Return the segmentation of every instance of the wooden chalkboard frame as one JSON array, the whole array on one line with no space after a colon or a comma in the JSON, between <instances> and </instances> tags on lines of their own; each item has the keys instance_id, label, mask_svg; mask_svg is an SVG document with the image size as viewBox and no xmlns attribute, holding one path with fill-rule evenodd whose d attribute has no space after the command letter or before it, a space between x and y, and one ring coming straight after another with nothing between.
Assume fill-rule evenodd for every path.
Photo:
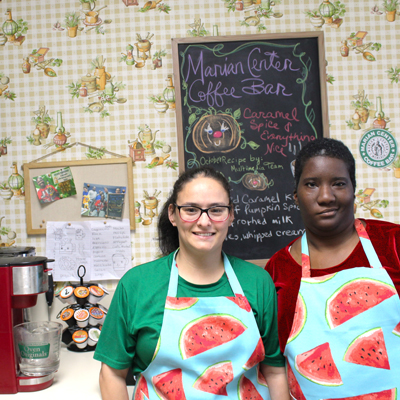
<instances>
[{"instance_id":1,"label":"wooden chalkboard frame","mask_svg":"<svg viewBox=\"0 0 400 400\"><path fill-rule=\"evenodd\" d=\"M280 33L266 34L244 35L222 36L187 38L177 38L171 39L172 43L173 68L174 74L176 113L176 119L178 139L178 149L179 169L182 173L185 169L185 163L184 126L182 104L182 82L180 74L181 64L179 53L180 47L184 47L189 44L202 44L206 45L233 42L242 42L245 44L253 42L284 39L295 39L300 41L312 38L317 40L318 46L318 61L319 79L320 103L322 126L322 136L329 137L329 124L327 94L326 81L326 66L324 40L324 34L321 30L316 32L302 32ZM266 258L248 260L263 267L268 259Z\"/></svg>"},{"instance_id":2,"label":"wooden chalkboard frame","mask_svg":"<svg viewBox=\"0 0 400 400\"><path fill-rule=\"evenodd\" d=\"M115 186L125 186L127 191L125 195L123 218L128 218L130 221L130 229L135 230L134 205L133 180L133 165L131 157L120 157L122 158L45 162L33 162L24 164L23 167L25 183L25 198L27 235L45 234L46 230L45 226L47 221L91 221L105 218L99 217L81 217L79 211L79 207L82 202L83 182ZM76 184L77 195L44 205L40 205L32 178L36 176L45 174L64 167L70 167L72 173Z\"/></svg>"}]
</instances>

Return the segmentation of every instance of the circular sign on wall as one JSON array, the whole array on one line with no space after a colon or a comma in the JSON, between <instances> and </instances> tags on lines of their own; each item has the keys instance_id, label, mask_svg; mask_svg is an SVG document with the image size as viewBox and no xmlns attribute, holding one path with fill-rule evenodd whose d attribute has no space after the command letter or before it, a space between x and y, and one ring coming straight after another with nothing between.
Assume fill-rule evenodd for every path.
<instances>
[{"instance_id":1,"label":"circular sign on wall","mask_svg":"<svg viewBox=\"0 0 400 400\"><path fill-rule=\"evenodd\" d=\"M359 149L362 159L369 166L376 168L382 168L387 167L395 160L397 153L397 144L393 135L389 132L383 129L370 129L362 137L360 142Z\"/></svg>"}]
</instances>

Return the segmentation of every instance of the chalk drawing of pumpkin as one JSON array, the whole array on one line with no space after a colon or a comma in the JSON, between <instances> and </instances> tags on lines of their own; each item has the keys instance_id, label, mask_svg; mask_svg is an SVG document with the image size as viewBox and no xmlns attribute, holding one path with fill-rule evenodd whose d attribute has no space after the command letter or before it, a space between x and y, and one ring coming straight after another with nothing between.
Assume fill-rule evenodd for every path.
<instances>
[{"instance_id":1,"label":"chalk drawing of pumpkin","mask_svg":"<svg viewBox=\"0 0 400 400\"><path fill-rule=\"evenodd\" d=\"M241 138L240 127L234 118L227 114L219 114L215 115L203 115L193 128L193 141L198 150L204 153L211 153L220 152L224 153L232 151L239 145Z\"/></svg>"},{"instance_id":2,"label":"chalk drawing of pumpkin","mask_svg":"<svg viewBox=\"0 0 400 400\"><path fill-rule=\"evenodd\" d=\"M264 174L252 173L246 173L242 178L242 182L243 184L247 189L254 190L262 191L266 189L268 184L268 180Z\"/></svg>"}]
</instances>

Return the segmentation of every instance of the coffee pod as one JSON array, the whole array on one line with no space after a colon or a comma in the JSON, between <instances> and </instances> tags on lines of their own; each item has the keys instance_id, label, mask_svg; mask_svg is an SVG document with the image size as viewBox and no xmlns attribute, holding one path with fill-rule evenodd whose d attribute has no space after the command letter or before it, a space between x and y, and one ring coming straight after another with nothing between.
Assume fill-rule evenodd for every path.
<instances>
[{"instance_id":1,"label":"coffee pod","mask_svg":"<svg viewBox=\"0 0 400 400\"><path fill-rule=\"evenodd\" d=\"M98 306L104 313L106 317L107 311L108 313L108 308L101 304L99 304Z\"/></svg>"},{"instance_id":2,"label":"coffee pod","mask_svg":"<svg viewBox=\"0 0 400 400\"><path fill-rule=\"evenodd\" d=\"M77 303L82 306L86 303L89 295L89 290L87 287L81 286L79 286L75 288L74 293Z\"/></svg>"},{"instance_id":3,"label":"coffee pod","mask_svg":"<svg viewBox=\"0 0 400 400\"><path fill-rule=\"evenodd\" d=\"M59 299L64 303L72 304L76 302L76 299L74 295L74 288L71 286L66 286L61 290L59 295Z\"/></svg>"},{"instance_id":4,"label":"coffee pod","mask_svg":"<svg viewBox=\"0 0 400 400\"><path fill-rule=\"evenodd\" d=\"M89 324L93 326L96 326L103 323L104 319L104 312L98 307L91 307L89 311Z\"/></svg>"},{"instance_id":5,"label":"coffee pod","mask_svg":"<svg viewBox=\"0 0 400 400\"><path fill-rule=\"evenodd\" d=\"M84 309L79 309L75 311L74 316L75 319L77 323L78 327L83 328L87 326L88 324L89 318L89 314L88 310Z\"/></svg>"},{"instance_id":6,"label":"coffee pod","mask_svg":"<svg viewBox=\"0 0 400 400\"><path fill-rule=\"evenodd\" d=\"M93 285L89 287L89 293L90 291L89 298L89 303L96 304L103 298L106 294L103 289L96 285Z\"/></svg>"},{"instance_id":7,"label":"coffee pod","mask_svg":"<svg viewBox=\"0 0 400 400\"><path fill-rule=\"evenodd\" d=\"M72 308L66 308L61 312L60 319L68 324L69 327L71 327L75 324L74 311Z\"/></svg>"},{"instance_id":8,"label":"coffee pod","mask_svg":"<svg viewBox=\"0 0 400 400\"><path fill-rule=\"evenodd\" d=\"M82 349L86 347L88 343L88 332L87 332L84 330L76 330L72 335L73 342L74 342L79 349Z\"/></svg>"},{"instance_id":9,"label":"coffee pod","mask_svg":"<svg viewBox=\"0 0 400 400\"><path fill-rule=\"evenodd\" d=\"M88 345L91 346L96 346L100 335L100 331L98 328L94 328L89 329L88 336Z\"/></svg>"},{"instance_id":10,"label":"coffee pod","mask_svg":"<svg viewBox=\"0 0 400 400\"><path fill-rule=\"evenodd\" d=\"M98 282L98 287L104 291L105 295L108 295L109 293L109 292L104 286L99 283Z\"/></svg>"}]
</instances>

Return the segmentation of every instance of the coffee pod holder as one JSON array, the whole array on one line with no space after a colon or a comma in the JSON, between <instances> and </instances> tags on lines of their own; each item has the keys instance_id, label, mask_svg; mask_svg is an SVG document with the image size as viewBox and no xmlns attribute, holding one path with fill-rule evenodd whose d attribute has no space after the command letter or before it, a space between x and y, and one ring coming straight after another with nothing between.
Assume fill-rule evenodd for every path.
<instances>
[{"instance_id":1,"label":"coffee pod holder","mask_svg":"<svg viewBox=\"0 0 400 400\"><path fill-rule=\"evenodd\" d=\"M83 278L86 273L86 269L84 265L80 265L77 270L77 274L80 279L79 285L68 284L68 287L72 287L74 301L69 300L64 308L56 316L69 325L62 331L62 342L67 345L67 349L74 352L86 352L95 350L103 322L107 313L107 308L97 302L107 294L106 290L97 283L92 282L88 283L84 283Z\"/></svg>"}]
</instances>

